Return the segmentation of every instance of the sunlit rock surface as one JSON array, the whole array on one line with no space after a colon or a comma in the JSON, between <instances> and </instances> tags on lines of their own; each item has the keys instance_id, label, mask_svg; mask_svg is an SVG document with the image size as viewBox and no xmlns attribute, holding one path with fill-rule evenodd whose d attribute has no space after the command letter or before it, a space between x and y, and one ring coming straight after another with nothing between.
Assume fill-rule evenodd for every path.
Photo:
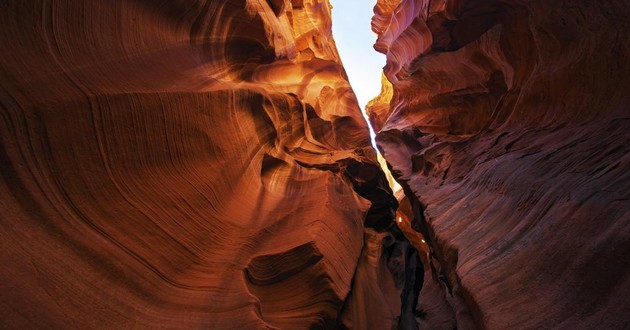
<instances>
[{"instance_id":1,"label":"sunlit rock surface","mask_svg":"<svg viewBox=\"0 0 630 330\"><path fill-rule=\"evenodd\" d=\"M57 1L11 0L0 3L0 71L0 168L0 261L0 328L36 328L133 328L292 329L346 326L357 329L368 320L389 325L399 312L400 305L386 306L397 311L378 309L386 303L375 299L399 299L395 271L379 268L387 261L381 257L382 240L391 238L383 229L392 224L395 203L370 145L369 134L331 38L330 5L327 0L279 1L240 0L218 1ZM358 290L349 296L356 272Z\"/></svg>"},{"instance_id":2,"label":"sunlit rock surface","mask_svg":"<svg viewBox=\"0 0 630 330\"><path fill-rule=\"evenodd\" d=\"M375 98L369 101L366 106L366 112L372 125L375 131L380 131L384 124L389 114L390 104L391 100L393 96L393 90L392 85L384 74L382 74L381 81L381 91L379 95Z\"/></svg>"},{"instance_id":3,"label":"sunlit rock surface","mask_svg":"<svg viewBox=\"0 0 630 330\"><path fill-rule=\"evenodd\" d=\"M374 48L387 55L386 75L394 89L387 112L380 107L371 121L381 130L376 139L395 175L417 201L418 217L432 242L435 277L441 277L442 293L451 304L459 329L630 329L630 92L630 3L626 1L474 1L378 0L372 28L380 36Z\"/></svg>"}]
</instances>

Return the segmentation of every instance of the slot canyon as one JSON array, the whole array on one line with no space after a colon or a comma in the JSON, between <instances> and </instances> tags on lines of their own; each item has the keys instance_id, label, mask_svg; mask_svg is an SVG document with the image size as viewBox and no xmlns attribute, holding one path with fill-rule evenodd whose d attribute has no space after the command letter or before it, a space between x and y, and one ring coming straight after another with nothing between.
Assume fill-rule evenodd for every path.
<instances>
[{"instance_id":1,"label":"slot canyon","mask_svg":"<svg viewBox=\"0 0 630 330\"><path fill-rule=\"evenodd\" d=\"M507 329L630 329L630 1L575 0L374 0L374 51L384 54L381 92L361 110L332 35L332 6L328 0L5 0L0 3L0 262L0 328L5 329ZM364 111L376 133L376 149L372 144ZM393 190L392 176L402 188Z\"/></svg>"}]
</instances>

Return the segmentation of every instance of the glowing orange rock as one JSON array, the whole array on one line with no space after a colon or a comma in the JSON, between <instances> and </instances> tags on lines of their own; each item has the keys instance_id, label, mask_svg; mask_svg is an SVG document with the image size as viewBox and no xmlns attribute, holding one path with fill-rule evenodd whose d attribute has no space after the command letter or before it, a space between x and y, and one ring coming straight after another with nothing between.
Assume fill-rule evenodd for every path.
<instances>
[{"instance_id":1,"label":"glowing orange rock","mask_svg":"<svg viewBox=\"0 0 630 330\"><path fill-rule=\"evenodd\" d=\"M376 160L367 129L331 38L329 1L273 1L243 0L215 1L64 1L8 0L0 5L0 38L4 49L0 58L0 140L0 239L2 328L239 328L246 329L335 327L342 320L341 312L362 314L380 287L368 287L367 301L345 307L355 274L363 274L358 260L364 252L364 224L387 227L395 203ZM386 234L376 233L369 249L378 250ZM393 315L372 313L371 318L392 319ZM393 276L388 271L378 273L387 280ZM387 294L399 299L396 287Z\"/></svg>"},{"instance_id":2,"label":"glowing orange rock","mask_svg":"<svg viewBox=\"0 0 630 330\"><path fill-rule=\"evenodd\" d=\"M380 94L375 98L368 102L366 106L366 111L368 115L375 131L380 131L386 120L389 115L390 103L393 97L393 89L391 84L383 73L381 83L382 86Z\"/></svg>"}]
</instances>

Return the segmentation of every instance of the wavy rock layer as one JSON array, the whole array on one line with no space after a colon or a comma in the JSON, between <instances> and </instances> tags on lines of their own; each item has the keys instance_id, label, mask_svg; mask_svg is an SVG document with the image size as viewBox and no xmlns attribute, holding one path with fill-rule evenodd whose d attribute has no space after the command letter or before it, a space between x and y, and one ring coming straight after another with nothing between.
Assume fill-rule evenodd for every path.
<instances>
[{"instance_id":1,"label":"wavy rock layer","mask_svg":"<svg viewBox=\"0 0 630 330\"><path fill-rule=\"evenodd\" d=\"M629 24L630 6L628 2L559 1L379 0L372 28L380 35L375 48L387 55L386 75L394 90L388 110L378 106L372 119L376 127L381 127L377 141L394 174L417 203L419 227L425 226L432 242L436 278L442 278L443 291L454 310L459 328L516 329L620 329L630 327L630 202L630 53Z\"/></svg>"},{"instance_id":2,"label":"wavy rock layer","mask_svg":"<svg viewBox=\"0 0 630 330\"><path fill-rule=\"evenodd\" d=\"M362 253L364 226L385 227L391 223L393 201L370 144L368 131L337 55L330 28L330 6L327 0L281 1L241 0L217 1L62 1L10 0L0 4L1 81L0 136L0 220L1 224L0 325L4 328L316 328L336 326L342 310L373 310L369 301L344 307ZM384 234L377 234L369 243L379 248ZM379 287L365 290L379 295Z\"/></svg>"}]
</instances>

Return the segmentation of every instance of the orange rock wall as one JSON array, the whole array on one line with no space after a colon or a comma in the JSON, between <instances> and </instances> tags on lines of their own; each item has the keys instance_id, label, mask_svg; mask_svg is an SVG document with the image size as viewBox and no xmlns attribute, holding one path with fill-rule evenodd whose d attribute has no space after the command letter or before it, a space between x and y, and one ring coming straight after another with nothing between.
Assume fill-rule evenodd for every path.
<instances>
[{"instance_id":1,"label":"orange rock wall","mask_svg":"<svg viewBox=\"0 0 630 330\"><path fill-rule=\"evenodd\" d=\"M378 0L372 28L380 36L374 48L388 55L384 74L394 87L389 107L375 107L371 120L380 130L376 139L395 176L402 183L416 208L421 225L429 234L436 266L434 272L450 302L460 329L621 329L630 327L630 202L630 43L629 2L559 1L526 0L512 1L488 0Z\"/></svg>"},{"instance_id":2,"label":"orange rock wall","mask_svg":"<svg viewBox=\"0 0 630 330\"><path fill-rule=\"evenodd\" d=\"M1 328L197 328L288 329L334 327L343 321L349 327L362 321L341 316L342 311L391 321L395 316L370 307L371 294L398 298L398 288L383 291L377 286L364 287L360 296L369 300L349 303L354 274L362 274L368 249L364 251L364 234L378 253L385 234L364 227L383 228L390 224L395 201L378 166L367 129L331 38L330 5L327 0L279 1L243 0L215 1L61 1L11 0L0 3L0 72L0 222L1 226L0 319ZM378 276L388 283L395 281L387 268Z\"/></svg>"}]
</instances>

